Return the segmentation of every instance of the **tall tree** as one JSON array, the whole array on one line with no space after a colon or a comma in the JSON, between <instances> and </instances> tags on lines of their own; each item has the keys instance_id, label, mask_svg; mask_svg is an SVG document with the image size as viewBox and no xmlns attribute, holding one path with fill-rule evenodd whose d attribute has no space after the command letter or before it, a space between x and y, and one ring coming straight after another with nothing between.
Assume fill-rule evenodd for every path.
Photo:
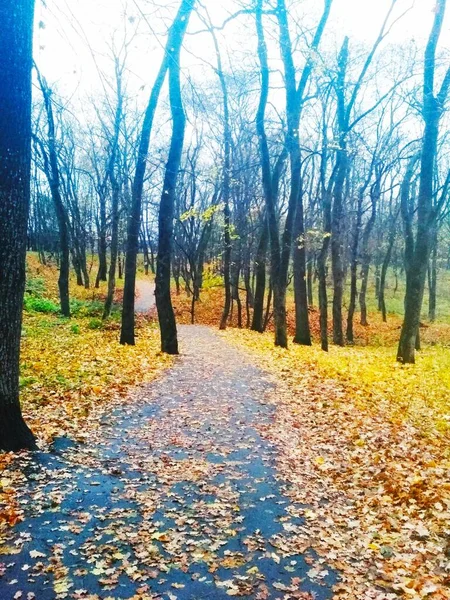
<instances>
[{"instance_id":1,"label":"tall tree","mask_svg":"<svg viewBox=\"0 0 450 600\"><path fill-rule=\"evenodd\" d=\"M293 58L293 50L285 0L278 0L276 13L280 32L279 39L281 55L284 67L287 130L286 143L290 160L290 180L289 203L287 218L287 226L284 233L282 247L281 273L282 283L287 282L287 273L292 243L292 235L295 226L296 236L301 243L297 243L294 255L294 288L295 294L296 328L294 342L305 345L311 345L311 339L308 315L308 305L306 283L306 252L303 240L305 232L303 195L301 178L300 123L307 87L314 65L314 60L328 20L333 0L325 0L323 12L312 42L307 60L301 74L298 85L296 79L296 70Z\"/></svg>"},{"instance_id":2,"label":"tall tree","mask_svg":"<svg viewBox=\"0 0 450 600\"><path fill-rule=\"evenodd\" d=\"M433 239L433 231L442 203L434 203L435 195L436 159L438 148L439 126L450 85L450 66L436 95L435 88L436 52L442 29L446 6L446 0L437 0L433 24L425 50L424 63L423 94L422 116L424 124L421 152L420 176L417 211L417 228L415 239L410 231L410 239L405 252L406 262L406 278L405 311L397 355L398 361L405 363L414 363L416 343L419 331L420 317L428 265Z\"/></svg>"},{"instance_id":3,"label":"tall tree","mask_svg":"<svg viewBox=\"0 0 450 600\"><path fill-rule=\"evenodd\" d=\"M56 142L56 131L52 98L52 93L45 79L36 67L38 78L44 101L45 112L47 120L48 139L46 145L40 140L36 138L42 156L44 172L47 178L55 208L58 222L60 245L60 263L58 283L61 308L61 312L65 317L70 317L69 285L70 271L70 253L69 230L68 215L63 201L60 170Z\"/></svg>"},{"instance_id":4,"label":"tall tree","mask_svg":"<svg viewBox=\"0 0 450 600\"><path fill-rule=\"evenodd\" d=\"M13 451L25 448L32 449L36 447L34 436L23 420L19 399L19 364L23 298L25 286L25 270L27 227L30 193L31 143L31 80L32 58L32 31L34 8L34 0L3 0L0 4L0 20L2 27L0 38L0 79L2 83L0 87L0 306L0 450Z\"/></svg>"},{"instance_id":5,"label":"tall tree","mask_svg":"<svg viewBox=\"0 0 450 600\"><path fill-rule=\"evenodd\" d=\"M186 120L182 99L180 75L180 53L184 37L195 0L183 0L180 7L179 12L172 26L167 53L169 64L169 91L172 120L172 136L168 159L166 164L164 180L159 212L159 228L157 262L155 285L155 294L161 337L161 350L170 354L178 354L178 345L176 323L170 293L171 265L171 259L173 240L173 226L176 186L183 148Z\"/></svg>"},{"instance_id":6,"label":"tall tree","mask_svg":"<svg viewBox=\"0 0 450 600\"><path fill-rule=\"evenodd\" d=\"M284 69L286 92L287 133L286 144L290 159L291 171L291 186L288 207L283 231L280 236L277 209L277 195L272 185L272 169L265 124L265 120L269 94L269 81L270 75L262 17L263 13L263 0L258 0L256 7L256 22L261 81L261 92L256 120L256 124L260 145L263 187L266 202L271 258L271 276L274 300L275 345L287 348L286 295L295 217L297 209L302 210L298 205L302 200L300 192L301 158L298 136L301 112L306 88L313 66L312 52L307 60L297 85L285 0L278 0L276 12L279 28L279 40ZM306 292L306 285L299 284L305 300L299 313L299 331L296 341L306 344L310 343ZM322 18L317 28L312 49L317 49L330 11L331 1L326 0ZM297 270L305 269L305 258L302 252ZM299 219L299 228L303 229L303 218ZM301 302L297 294L297 301Z\"/></svg>"},{"instance_id":7,"label":"tall tree","mask_svg":"<svg viewBox=\"0 0 450 600\"><path fill-rule=\"evenodd\" d=\"M169 31L163 59L152 89L144 117L140 137L136 168L132 189L131 202L127 231L127 242L125 262L125 275L120 343L134 345L135 341L135 292L137 257L139 245L139 234L141 225L142 197L150 139L155 114L161 90L176 47L181 44L187 24L187 17L192 10L193 0L182 0L177 14Z\"/></svg>"}]
</instances>

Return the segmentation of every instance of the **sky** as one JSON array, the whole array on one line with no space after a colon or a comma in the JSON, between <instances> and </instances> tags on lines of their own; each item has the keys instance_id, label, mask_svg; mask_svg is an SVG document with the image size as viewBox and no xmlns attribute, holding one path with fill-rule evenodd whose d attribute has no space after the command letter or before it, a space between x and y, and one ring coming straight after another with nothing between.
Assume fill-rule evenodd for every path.
<instances>
[{"instance_id":1,"label":"sky","mask_svg":"<svg viewBox=\"0 0 450 600\"><path fill-rule=\"evenodd\" d=\"M101 91L99 72L107 76L111 71L110 48L113 43L119 48L125 29L131 42L128 61L132 85L137 94L147 97L147 90L152 81L161 56L165 33L179 1L169 0L44 0L37 0L36 17L35 60L51 85L55 85L65 97L94 95ZM371 43L375 38L391 0L334 0L329 23L323 43L329 47L338 48L345 34L355 43ZM432 23L435 0L397 0L394 18L410 9L404 17L393 27L388 42L402 46L414 39L419 47L425 43ZM220 36L225 53L238 63L242 60L255 60L256 45L252 17L245 17L231 23ZM205 68L204 61L214 61L210 38L207 33L187 36L183 65L191 70ZM293 14L298 18L290 24L294 33L297 26L311 26L316 22L323 5L317 0L290 0ZM225 17L236 10L238 0L201 0L215 24L220 24ZM441 48L450 48L450 9L449 5L441 40ZM196 16L191 19L190 33L203 28ZM139 22L138 32L133 39L133 34ZM275 43L272 51L277 52Z\"/></svg>"}]
</instances>

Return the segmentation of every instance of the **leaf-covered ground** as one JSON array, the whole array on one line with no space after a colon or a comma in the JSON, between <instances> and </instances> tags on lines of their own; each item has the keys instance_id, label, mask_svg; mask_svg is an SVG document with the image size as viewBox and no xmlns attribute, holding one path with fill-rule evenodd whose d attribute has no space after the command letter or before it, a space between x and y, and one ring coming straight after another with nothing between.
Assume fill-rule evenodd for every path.
<instances>
[{"instance_id":1,"label":"leaf-covered ground","mask_svg":"<svg viewBox=\"0 0 450 600\"><path fill-rule=\"evenodd\" d=\"M341 571L341 580L335 588L335 598L426 598L441 599L450 597L450 469L448 428L432 431L432 423L443 423L448 406L447 379L439 381L430 365L443 357L429 348L419 360L416 370L401 369L385 356L368 358L366 349L332 349L330 356L317 349L292 346L288 351L274 348L271 336L234 330L226 333L227 339L251 354L257 362L273 374L277 382L275 422L266 428L265 436L279 448L278 465L281 474L293 484L287 492L292 501L306 505L295 514L306 519L306 524L297 529L298 538L311 547L332 566ZM422 421L416 418L415 410L421 410ZM430 402L426 401L427 382Z\"/></svg>"},{"instance_id":2,"label":"leaf-covered ground","mask_svg":"<svg viewBox=\"0 0 450 600\"><path fill-rule=\"evenodd\" d=\"M137 320L137 344L133 347L119 345L119 313L116 308L108 322L101 321L106 284L102 283L100 289L86 290L71 280L72 317L69 321L58 314L57 268L53 265L42 266L34 255L30 254L27 260L27 291L25 296L21 356L21 398L24 415L37 437L40 445L45 448L57 436L67 435L80 442L93 436L103 411L108 410L115 404L122 404L132 386L153 380L163 370L172 364L171 358L161 353L158 326L140 315ZM13 458L9 455L0 453L0 533L21 519L21 513L17 502L14 482L1 474ZM151 294L144 305L140 296L137 303L143 310L155 302Z\"/></svg>"},{"instance_id":3,"label":"leaf-covered ground","mask_svg":"<svg viewBox=\"0 0 450 600\"><path fill-rule=\"evenodd\" d=\"M278 447L264 435L274 424L276 386L268 381L264 372L207 327L187 327L182 330L183 355L164 376L137 392L124 407L118 405L100 419L100 426L87 431L86 442L74 445L63 438L56 441L52 452L13 460L2 476L14 483L23 520L10 530L1 551L0 598L114 598L158 598L186 600L240 596L258 599L332 598L332 588L339 576L299 533L309 524L304 503L292 501L290 477L279 477L275 467Z\"/></svg>"},{"instance_id":4,"label":"leaf-covered ground","mask_svg":"<svg viewBox=\"0 0 450 600\"><path fill-rule=\"evenodd\" d=\"M186 599L242 596L252 598L336 598L344 600L450 599L450 399L449 326L441 322L421 330L424 349L414 367L400 366L394 361L399 319L392 314L386 325L373 313L370 327L356 327L357 346L320 351L318 347L274 349L272 336L230 329L222 336L204 327L182 329L182 358L174 362L159 352L159 334L151 318L138 318L137 347L120 347L118 310L106 324L100 320L105 289L84 290L71 282L73 318L69 321L58 316L56 267L42 267L31 254L25 303L21 385L24 413L38 436L43 452L34 457L0 454L0 598ZM222 290L214 287L205 291L196 307L198 321L216 326L222 303ZM136 304L144 313L154 302L152 284L148 281ZM189 322L189 300L175 297L178 320ZM314 335L318 332L315 312L310 315ZM147 382L147 386L130 394L133 385Z\"/></svg>"}]
</instances>

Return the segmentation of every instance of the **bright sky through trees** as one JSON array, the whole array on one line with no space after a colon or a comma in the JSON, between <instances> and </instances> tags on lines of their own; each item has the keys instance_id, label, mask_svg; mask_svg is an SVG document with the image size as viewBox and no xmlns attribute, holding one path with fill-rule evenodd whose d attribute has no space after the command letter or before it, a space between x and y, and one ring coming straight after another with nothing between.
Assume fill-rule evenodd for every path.
<instances>
[{"instance_id":1,"label":"bright sky through trees","mask_svg":"<svg viewBox=\"0 0 450 600\"><path fill-rule=\"evenodd\" d=\"M119 43L126 29L130 38L139 19L143 20L137 37L133 40L131 67L138 88L150 84L163 47L148 34L151 26L158 33L165 33L176 3L162 0L78 0L74 3L67 0L41 0L37 7L37 19L35 53L37 61L49 80L70 93L92 94L99 86L97 66L105 72L109 69L103 61L108 54L112 39ZM324 45L329 48L339 48L345 34L356 44L370 44L376 35L389 5L389 0L336 0L333 5ZM434 0L399 0L394 16L408 12L392 29L387 42L403 46L412 40L422 47L433 19ZM224 35L230 53L244 53L252 60L256 42L253 20L249 17L227 26ZM183 57L184 64L190 67L199 66L203 60L209 60L212 55L210 34L188 35L186 52ZM291 13L297 16L297 28L307 28L314 24L323 4L315 0L291 0ZM205 0L204 4L208 9L214 23L218 25L244 3L233 0ZM442 36L442 46L450 45L450 18L448 14ZM194 14L190 29L193 33L204 28ZM96 65L93 60L91 50L96 52ZM274 54L278 50L274 44Z\"/></svg>"}]
</instances>

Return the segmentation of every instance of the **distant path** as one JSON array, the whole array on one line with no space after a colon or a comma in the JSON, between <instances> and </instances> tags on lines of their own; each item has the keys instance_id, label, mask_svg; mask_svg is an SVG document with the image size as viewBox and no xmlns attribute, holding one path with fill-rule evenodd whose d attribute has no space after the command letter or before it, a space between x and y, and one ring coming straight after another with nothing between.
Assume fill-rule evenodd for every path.
<instances>
[{"instance_id":1,"label":"distant path","mask_svg":"<svg viewBox=\"0 0 450 600\"><path fill-rule=\"evenodd\" d=\"M152 311L155 307L155 298L154 293L155 289L155 285L153 282L146 280L136 280L136 287L135 312L144 314Z\"/></svg>"},{"instance_id":2,"label":"distant path","mask_svg":"<svg viewBox=\"0 0 450 600\"><path fill-rule=\"evenodd\" d=\"M91 443L67 449L60 442L54 455L41 453L25 471L26 479L20 497L27 518L13 530L8 546L19 554L4 549L0 558L0 599L8 600L13 598L47 600L58 598L97 599L227 600L231 595L258 600L275 599L327 600L333 597L331 587L337 576L295 534L305 522L295 515L275 470L277 448L258 433L273 419L274 408L266 396L275 390L266 373L254 365L244 353L232 347L212 329L202 326L181 326L180 333L182 355L162 378L137 390L131 402L107 414Z\"/></svg>"}]
</instances>

